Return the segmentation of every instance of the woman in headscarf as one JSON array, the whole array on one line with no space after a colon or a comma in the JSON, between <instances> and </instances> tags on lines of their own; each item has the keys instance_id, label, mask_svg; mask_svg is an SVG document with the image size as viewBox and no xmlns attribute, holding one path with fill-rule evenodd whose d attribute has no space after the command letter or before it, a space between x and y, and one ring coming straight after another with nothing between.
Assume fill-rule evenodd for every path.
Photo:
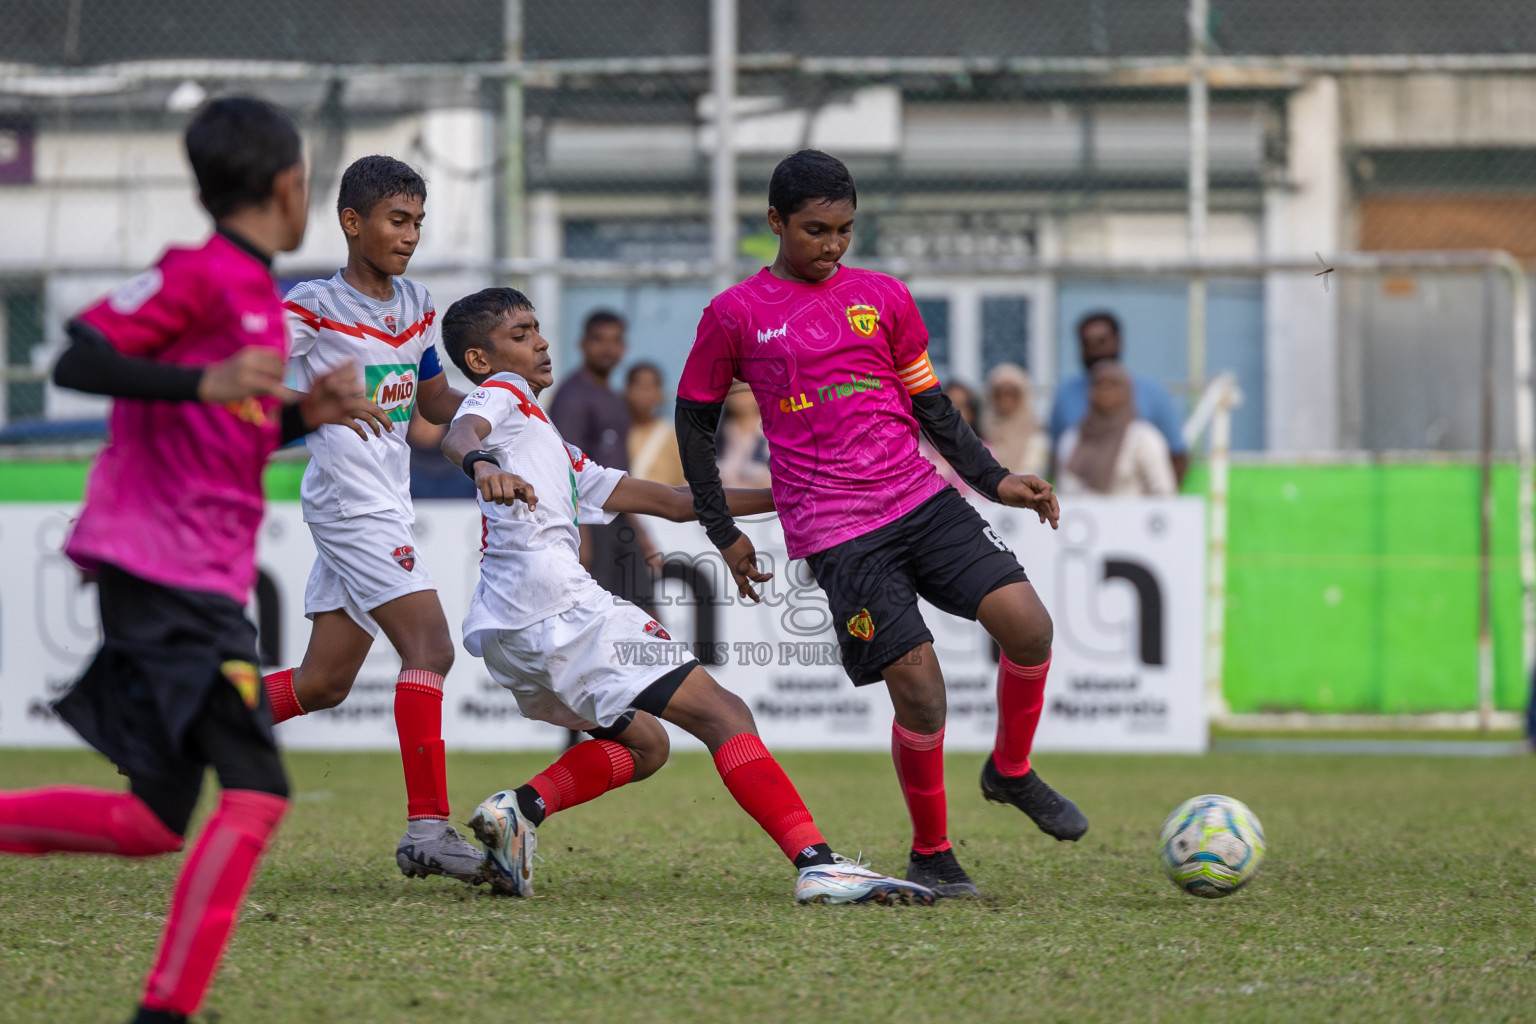
<instances>
[{"instance_id":1,"label":"woman in headscarf","mask_svg":"<svg viewBox=\"0 0 1536 1024\"><path fill-rule=\"evenodd\" d=\"M1046 471L1049 454L1049 440L1032 408L1030 397L1031 381L1026 371L1016 364L1004 363L995 367L988 376L988 407L981 419L981 436L987 441L999 463L1014 474L1041 474Z\"/></svg>"},{"instance_id":2,"label":"woman in headscarf","mask_svg":"<svg viewBox=\"0 0 1536 1024\"><path fill-rule=\"evenodd\" d=\"M768 445L762 429L760 411L751 388L734 380L725 401L723 414L717 436L718 464L723 485L727 487L750 488L771 486Z\"/></svg>"},{"instance_id":3,"label":"woman in headscarf","mask_svg":"<svg viewBox=\"0 0 1536 1024\"><path fill-rule=\"evenodd\" d=\"M1117 361L1107 360L1095 364L1090 373L1088 411L1081 422L1063 433L1057 453L1059 470L1056 490L1062 494L1094 494L1120 496L1168 496L1178 492L1166 440L1154 425L1137 418L1130 375Z\"/></svg>"}]
</instances>

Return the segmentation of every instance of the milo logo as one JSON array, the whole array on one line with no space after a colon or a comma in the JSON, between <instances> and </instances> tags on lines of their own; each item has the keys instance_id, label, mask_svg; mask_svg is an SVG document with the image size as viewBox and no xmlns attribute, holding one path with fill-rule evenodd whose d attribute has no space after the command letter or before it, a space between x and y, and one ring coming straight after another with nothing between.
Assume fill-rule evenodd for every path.
<instances>
[{"instance_id":1,"label":"milo logo","mask_svg":"<svg viewBox=\"0 0 1536 1024\"><path fill-rule=\"evenodd\" d=\"M372 401L386 411L393 422L405 422L409 420L414 397L418 368L409 364L381 364L366 367L365 392Z\"/></svg>"}]
</instances>

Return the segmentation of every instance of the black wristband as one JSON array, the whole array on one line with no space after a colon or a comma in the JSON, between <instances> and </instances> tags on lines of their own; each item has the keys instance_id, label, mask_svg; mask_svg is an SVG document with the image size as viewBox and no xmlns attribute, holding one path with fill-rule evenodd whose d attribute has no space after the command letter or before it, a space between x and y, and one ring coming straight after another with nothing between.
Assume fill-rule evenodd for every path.
<instances>
[{"instance_id":1,"label":"black wristband","mask_svg":"<svg viewBox=\"0 0 1536 1024\"><path fill-rule=\"evenodd\" d=\"M461 462L461 468L471 480L475 480L475 472L474 465L479 462L488 462L500 466L495 454L485 450L475 450L466 454Z\"/></svg>"}]
</instances>

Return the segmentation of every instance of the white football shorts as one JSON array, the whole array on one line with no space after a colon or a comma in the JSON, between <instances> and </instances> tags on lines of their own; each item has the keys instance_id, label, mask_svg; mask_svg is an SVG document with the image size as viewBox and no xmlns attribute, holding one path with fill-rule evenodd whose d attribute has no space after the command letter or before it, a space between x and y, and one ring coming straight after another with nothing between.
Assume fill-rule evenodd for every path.
<instances>
[{"instance_id":1,"label":"white football shorts","mask_svg":"<svg viewBox=\"0 0 1536 1024\"><path fill-rule=\"evenodd\" d=\"M479 633L483 659L493 679L514 694L523 716L579 731L611 726L630 709L633 700L659 678L694 660L688 644L673 640L646 612L603 591L571 609L516 630L484 630Z\"/></svg>"},{"instance_id":2,"label":"white football shorts","mask_svg":"<svg viewBox=\"0 0 1536 1024\"><path fill-rule=\"evenodd\" d=\"M326 523L308 523L318 553L305 592L305 615L311 619L319 613L341 609L371 636L377 637L380 628L369 612L379 606L409 593L438 589L425 568L415 542L412 522L404 516L385 512L362 515Z\"/></svg>"}]
</instances>

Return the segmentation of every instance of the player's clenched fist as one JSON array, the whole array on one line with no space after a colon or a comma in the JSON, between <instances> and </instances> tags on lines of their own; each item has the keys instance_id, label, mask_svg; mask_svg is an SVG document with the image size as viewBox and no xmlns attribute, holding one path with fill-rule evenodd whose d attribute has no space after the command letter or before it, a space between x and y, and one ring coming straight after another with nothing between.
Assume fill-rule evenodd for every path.
<instances>
[{"instance_id":1,"label":"player's clenched fist","mask_svg":"<svg viewBox=\"0 0 1536 1024\"><path fill-rule=\"evenodd\" d=\"M538 499L533 487L524 479L502 469L492 462L483 461L474 463L476 488L487 502L511 506L517 500L523 500L531 511L537 507Z\"/></svg>"},{"instance_id":2,"label":"player's clenched fist","mask_svg":"<svg viewBox=\"0 0 1536 1024\"><path fill-rule=\"evenodd\" d=\"M998 486L998 499L1003 505L1025 508L1035 511L1043 524L1048 522L1053 529L1058 529L1060 511L1058 500L1050 483L1035 475L1009 475Z\"/></svg>"},{"instance_id":3,"label":"player's clenched fist","mask_svg":"<svg viewBox=\"0 0 1536 1024\"><path fill-rule=\"evenodd\" d=\"M247 398L280 395L282 390L283 358L278 352L270 348L249 345L222 361L211 364L204 370L198 385L198 399L203 402L219 404L242 401Z\"/></svg>"}]
</instances>

